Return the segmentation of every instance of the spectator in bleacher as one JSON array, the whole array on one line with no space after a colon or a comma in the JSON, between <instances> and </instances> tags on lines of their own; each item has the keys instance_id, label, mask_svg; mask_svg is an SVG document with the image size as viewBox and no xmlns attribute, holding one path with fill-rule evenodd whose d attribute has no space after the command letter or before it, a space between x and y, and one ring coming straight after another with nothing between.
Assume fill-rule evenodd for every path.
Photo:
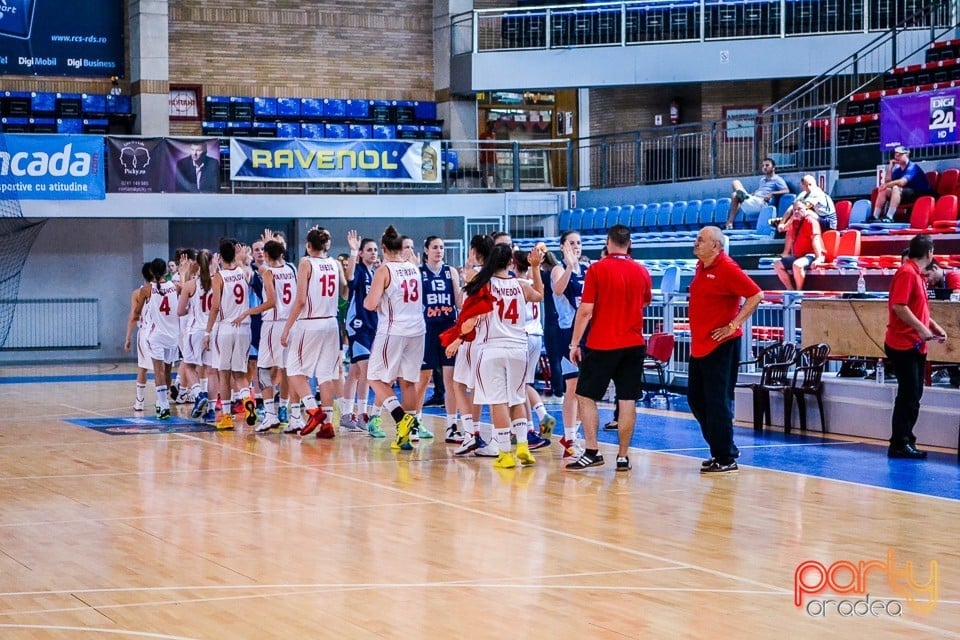
<instances>
[{"instance_id":1,"label":"spectator in bleacher","mask_svg":"<svg viewBox=\"0 0 960 640\"><path fill-rule=\"evenodd\" d=\"M894 371L898 386L891 421L891 433L888 458L924 459L928 454L915 448L916 439L913 430L918 418L925 377L927 344L931 340L945 341L947 337L942 327L930 317L925 273L933 259L934 243L929 235L920 234L910 240L907 257L891 281L888 303L888 321L884 341L884 352Z\"/></svg>"},{"instance_id":2,"label":"spectator in bleacher","mask_svg":"<svg viewBox=\"0 0 960 640\"><path fill-rule=\"evenodd\" d=\"M837 229L838 224L835 204L831 197L818 186L814 176L807 174L801 180L801 191L794 203L793 208L804 207L813 210L817 216L821 231Z\"/></svg>"},{"instance_id":3,"label":"spectator in bleacher","mask_svg":"<svg viewBox=\"0 0 960 640\"><path fill-rule=\"evenodd\" d=\"M821 263L825 260L825 248L822 240L818 217L814 210L802 205L791 217L785 229L786 235L782 256L774 265L776 274L787 290L803 290L806 271L810 266Z\"/></svg>"},{"instance_id":4,"label":"spectator in bleacher","mask_svg":"<svg viewBox=\"0 0 960 640\"><path fill-rule=\"evenodd\" d=\"M878 189L872 217L867 221L872 222L892 222L897 208L902 204L908 204L913 202L919 197L930 193L931 189L923 169L916 163L910 160L908 149L902 146L894 148L894 156L889 162L883 182Z\"/></svg>"},{"instance_id":5,"label":"spectator in bleacher","mask_svg":"<svg viewBox=\"0 0 960 640\"><path fill-rule=\"evenodd\" d=\"M743 324L752 314L764 297L761 289L723 250L723 235L719 227L709 226L700 230L692 251L699 261L689 289L689 317L691 340L688 376L688 400L691 411L699 424L704 438L710 448L710 458L701 464L701 473L723 473L736 472L739 453L733 438L733 405Z\"/></svg>"},{"instance_id":6,"label":"spectator in bleacher","mask_svg":"<svg viewBox=\"0 0 960 640\"><path fill-rule=\"evenodd\" d=\"M756 214L767 204L776 204L776 197L789 193L789 189L783 178L776 174L775 162L770 158L765 158L761 165L761 176L758 188L751 195L746 191L742 182L735 179L732 184L734 190L731 197L731 204L725 228L732 229L738 213L742 211L746 214Z\"/></svg>"}]
</instances>

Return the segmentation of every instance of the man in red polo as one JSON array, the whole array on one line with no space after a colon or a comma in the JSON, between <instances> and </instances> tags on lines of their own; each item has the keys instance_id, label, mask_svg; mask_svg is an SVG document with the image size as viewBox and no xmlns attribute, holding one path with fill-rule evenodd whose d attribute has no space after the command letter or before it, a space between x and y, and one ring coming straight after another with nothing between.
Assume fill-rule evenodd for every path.
<instances>
[{"instance_id":1,"label":"man in red polo","mask_svg":"<svg viewBox=\"0 0 960 640\"><path fill-rule=\"evenodd\" d=\"M801 205L787 224L785 244L781 259L774 264L776 274L787 290L802 290L805 282L806 269L825 260L825 249L822 239L818 216L813 208Z\"/></svg>"},{"instance_id":2,"label":"man in red polo","mask_svg":"<svg viewBox=\"0 0 960 640\"><path fill-rule=\"evenodd\" d=\"M915 448L916 437L912 432L919 415L920 403L923 391L927 349L927 342L934 339L942 342L946 340L946 332L930 317L925 272L933 260L934 243L928 234L920 234L911 239L906 258L891 281L888 303L888 321L884 342L884 351L895 372L898 386L891 421L892 432L888 452L890 458L924 459L928 454Z\"/></svg>"},{"instance_id":3,"label":"man in red polo","mask_svg":"<svg viewBox=\"0 0 960 640\"><path fill-rule=\"evenodd\" d=\"M700 466L703 473L725 473L738 471L736 459L740 453L733 441L733 404L740 352L741 325L749 318L762 300L762 291L723 250L723 235L718 227L709 226L702 229L695 240L693 253L699 260L689 291L689 319L691 335L691 355L688 372L688 403L710 448L711 457Z\"/></svg>"},{"instance_id":4,"label":"man in red polo","mask_svg":"<svg viewBox=\"0 0 960 640\"><path fill-rule=\"evenodd\" d=\"M598 416L597 401L602 399L611 380L615 385L619 411L617 471L630 470L628 451L635 424L636 402L641 393L646 346L643 334L643 308L651 302L653 285L648 271L629 256L631 241L629 228L618 224L609 229L606 242L607 255L586 271L582 299L575 318L570 348L570 360L581 368L576 388L580 416L585 436L585 453L565 467L569 470L579 470L603 464L603 458L598 451ZM589 324L585 347L579 346Z\"/></svg>"}]
</instances>

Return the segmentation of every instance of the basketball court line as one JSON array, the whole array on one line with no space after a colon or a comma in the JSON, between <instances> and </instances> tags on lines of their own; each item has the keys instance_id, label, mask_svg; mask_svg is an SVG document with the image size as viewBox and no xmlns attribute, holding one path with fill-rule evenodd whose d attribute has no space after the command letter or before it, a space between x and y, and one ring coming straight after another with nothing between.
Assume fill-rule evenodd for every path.
<instances>
[{"instance_id":1,"label":"basketball court line","mask_svg":"<svg viewBox=\"0 0 960 640\"><path fill-rule=\"evenodd\" d=\"M183 636L178 636L139 631L106 628L84 627L56 625L14 624L0 623L0 628L29 630L62 631L95 633L156 639L159 640L197 640L193 637Z\"/></svg>"}]
</instances>

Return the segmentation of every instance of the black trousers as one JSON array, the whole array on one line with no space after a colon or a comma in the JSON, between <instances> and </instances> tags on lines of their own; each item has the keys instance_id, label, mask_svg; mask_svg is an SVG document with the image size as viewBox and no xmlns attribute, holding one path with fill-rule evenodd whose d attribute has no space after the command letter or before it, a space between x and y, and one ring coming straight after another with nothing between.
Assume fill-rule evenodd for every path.
<instances>
[{"instance_id":1,"label":"black trousers","mask_svg":"<svg viewBox=\"0 0 960 640\"><path fill-rule=\"evenodd\" d=\"M892 414L890 445L896 447L901 447L907 444L914 444L916 440L913 430L918 418L924 386L924 376L926 361L926 354L920 353L918 349L896 350L885 344L884 350L896 377L898 386Z\"/></svg>"},{"instance_id":2,"label":"black trousers","mask_svg":"<svg viewBox=\"0 0 960 640\"><path fill-rule=\"evenodd\" d=\"M733 439L733 411L734 393L738 375L740 346L740 337L721 344L709 354L700 358L691 357L688 370L688 403L693 414L700 426L702 434L710 449L711 456L722 464L728 464L740 455Z\"/></svg>"}]
</instances>

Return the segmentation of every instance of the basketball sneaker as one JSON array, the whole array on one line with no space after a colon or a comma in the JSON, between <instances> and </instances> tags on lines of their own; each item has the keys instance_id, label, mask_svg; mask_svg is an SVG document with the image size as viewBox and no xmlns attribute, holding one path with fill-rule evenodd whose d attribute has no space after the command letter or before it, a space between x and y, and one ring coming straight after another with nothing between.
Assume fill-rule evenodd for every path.
<instances>
[{"instance_id":1,"label":"basketball sneaker","mask_svg":"<svg viewBox=\"0 0 960 640\"><path fill-rule=\"evenodd\" d=\"M162 420L169 420L171 417L171 413L169 408L164 408L159 411L157 415L157 419Z\"/></svg>"},{"instance_id":2,"label":"basketball sneaker","mask_svg":"<svg viewBox=\"0 0 960 640\"><path fill-rule=\"evenodd\" d=\"M290 416L288 424L285 428L282 429L282 433L288 435L295 435L299 434L304 425L303 419L295 416Z\"/></svg>"},{"instance_id":3,"label":"basketball sneaker","mask_svg":"<svg viewBox=\"0 0 960 640\"><path fill-rule=\"evenodd\" d=\"M144 410L145 404L144 406L144 401L140 400L136 400L133 406L133 410L136 412L143 412Z\"/></svg>"},{"instance_id":4,"label":"basketball sneaker","mask_svg":"<svg viewBox=\"0 0 960 640\"><path fill-rule=\"evenodd\" d=\"M419 437L422 439L434 439L434 433L432 432L422 424L420 424L418 429Z\"/></svg>"},{"instance_id":5,"label":"basketball sneaker","mask_svg":"<svg viewBox=\"0 0 960 640\"><path fill-rule=\"evenodd\" d=\"M415 416L411 414L405 414L397 425L397 439L391 443L391 450L397 451L402 450L412 450L411 437L411 433L418 425Z\"/></svg>"},{"instance_id":6,"label":"basketball sneaker","mask_svg":"<svg viewBox=\"0 0 960 640\"><path fill-rule=\"evenodd\" d=\"M565 437L560 439L560 445L563 449L563 459L575 459L580 457L584 452L582 441L576 440L572 441L567 439Z\"/></svg>"},{"instance_id":7,"label":"basketball sneaker","mask_svg":"<svg viewBox=\"0 0 960 640\"><path fill-rule=\"evenodd\" d=\"M266 414L263 420L256 427L254 432L262 434L269 432L275 428L280 426L281 423L276 415L271 413L272 414Z\"/></svg>"},{"instance_id":8,"label":"basketball sneaker","mask_svg":"<svg viewBox=\"0 0 960 640\"><path fill-rule=\"evenodd\" d=\"M370 436L374 438L386 438L385 434L382 429L382 418L379 416L372 416L367 423L367 431Z\"/></svg>"},{"instance_id":9,"label":"basketball sneaker","mask_svg":"<svg viewBox=\"0 0 960 640\"><path fill-rule=\"evenodd\" d=\"M326 414L324 410L319 407L315 409L306 411L307 415L307 420L303 426L299 431L299 433L302 437L308 435L317 429L326 419Z\"/></svg>"},{"instance_id":10,"label":"basketball sneaker","mask_svg":"<svg viewBox=\"0 0 960 640\"><path fill-rule=\"evenodd\" d=\"M213 408L209 408L202 416L202 421L209 423L215 423L217 420L215 411Z\"/></svg>"},{"instance_id":11,"label":"basketball sneaker","mask_svg":"<svg viewBox=\"0 0 960 640\"><path fill-rule=\"evenodd\" d=\"M473 452L476 457L498 457L500 453L498 446L494 443L486 443L479 437L477 437L478 443L483 443L479 446Z\"/></svg>"},{"instance_id":12,"label":"basketball sneaker","mask_svg":"<svg viewBox=\"0 0 960 640\"><path fill-rule=\"evenodd\" d=\"M454 455L461 456L466 455L473 452L481 446L486 444L476 434L466 434L464 437L459 446L455 448Z\"/></svg>"},{"instance_id":13,"label":"basketball sneaker","mask_svg":"<svg viewBox=\"0 0 960 640\"><path fill-rule=\"evenodd\" d=\"M248 426L252 426L256 424L258 417L256 411L256 404L252 399L248 398L243 403L243 408L245 415L245 421Z\"/></svg>"},{"instance_id":14,"label":"basketball sneaker","mask_svg":"<svg viewBox=\"0 0 960 640\"><path fill-rule=\"evenodd\" d=\"M463 442L464 438L463 434L459 430L457 424L452 424L446 428L445 443L450 443L459 444Z\"/></svg>"},{"instance_id":15,"label":"basketball sneaker","mask_svg":"<svg viewBox=\"0 0 960 640\"><path fill-rule=\"evenodd\" d=\"M319 439L331 439L335 438L335 432L334 428L332 424L328 422L322 424L317 432L316 437Z\"/></svg>"},{"instance_id":16,"label":"basketball sneaker","mask_svg":"<svg viewBox=\"0 0 960 640\"><path fill-rule=\"evenodd\" d=\"M517 448L516 457L524 467L535 464L535 459L530 450L531 447L524 443L520 443Z\"/></svg>"},{"instance_id":17,"label":"basketball sneaker","mask_svg":"<svg viewBox=\"0 0 960 640\"><path fill-rule=\"evenodd\" d=\"M541 437L548 438L552 433L557 421L553 416L548 413L543 419L540 424L540 433Z\"/></svg>"},{"instance_id":18,"label":"basketball sneaker","mask_svg":"<svg viewBox=\"0 0 960 640\"><path fill-rule=\"evenodd\" d=\"M289 420L289 409L285 406L279 406L277 414L278 420L280 424L279 425L281 429L285 428L288 424Z\"/></svg>"},{"instance_id":19,"label":"basketball sneaker","mask_svg":"<svg viewBox=\"0 0 960 640\"><path fill-rule=\"evenodd\" d=\"M245 415L245 409L242 402L238 400L233 402L232 405L231 410L234 415L241 416Z\"/></svg>"},{"instance_id":20,"label":"basketball sneaker","mask_svg":"<svg viewBox=\"0 0 960 640\"><path fill-rule=\"evenodd\" d=\"M332 411L331 425L342 425L342 419L343 417L339 402L336 400L334 400Z\"/></svg>"},{"instance_id":21,"label":"basketball sneaker","mask_svg":"<svg viewBox=\"0 0 960 640\"><path fill-rule=\"evenodd\" d=\"M190 416L195 419L199 418L204 414L209 403L207 393L201 392L196 399Z\"/></svg>"},{"instance_id":22,"label":"basketball sneaker","mask_svg":"<svg viewBox=\"0 0 960 640\"><path fill-rule=\"evenodd\" d=\"M513 454L508 452L502 452L504 453L499 453L493 463L493 467L500 469L511 469L516 467L517 461Z\"/></svg>"},{"instance_id":23,"label":"basketball sneaker","mask_svg":"<svg viewBox=\"0 0 960 640\"><path fill-rule=\"evenodd\" d=\"M419 425L411 428L409 436L410 442L420 442L420 434Z\"/></svg>"},{"instance_id":24,"label":"basketball sneaker","mask_svg":"<svg viewBox=\"0 0 960 640\"><path fill-rule=\"evenodd\" d=\"M538 435L535 430L532 429L527 432L527 443L529 450L536 450L550 445L551 441Z\"/></svg>"},{"instance_id":25,"label":"basketball sneaker","mask_svg":"<svg viewBox=\"0 0 960 640\"><path fill-rule=\"evenodd\" d=\"M351 432L364 431L364 430L360 425L356 414L351 413L349 414L344 414L339 421L339 426Z\"/></svg>"},{"instance_id":26,"label":"basketball sneaker","mask_svg":"<svg viewBox=\"0 0 960 640\"><path fill-rule=\"evenodd\" d=\"M361 430L366 430L371 418L367 413L356 414L357 421L359 426L360 426Z\"/></svg>"},{"instance_id":27,"label":"basketball sneaker","mask_svg":"<svg viewBox=\"0 0 960 640\"><path fill-rule=\"evenodd\" d=\"M234 420L232 415L228 413L225 413L221 415L221 418L216 423L216 428L219 430L234 430Z\"/></svg>"}]
</instances>

